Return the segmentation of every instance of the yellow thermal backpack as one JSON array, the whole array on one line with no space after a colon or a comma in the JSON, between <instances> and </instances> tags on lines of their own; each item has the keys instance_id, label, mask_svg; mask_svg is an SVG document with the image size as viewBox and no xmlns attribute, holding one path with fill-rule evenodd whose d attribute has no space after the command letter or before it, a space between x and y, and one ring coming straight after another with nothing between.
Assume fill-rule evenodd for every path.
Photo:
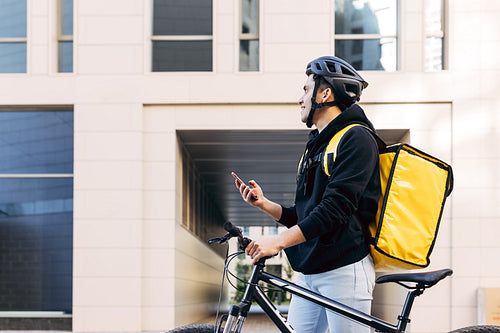
<instances>
[{"instance_id":1,"label":"yellow thermal backpack","mask_svg":"<svg viewBox=\"0 0 500 333\"><path fill-rule=\"evenodd\" d=\"M386 271L425 268L430 264L430 255L434 246L445 202L453 188L453 175L451 166L407 144L401 143L386 147L380 151L380 173L382 194L380 198L376 218L368 227L370 235L371 254L374 260L376 271ZM342 129L333 136L323 154L322 160L324 173L330 175L331 168L335 159L337 147L343 135L354 126L363 126L359 124L352 124ZM376 137L375 133L366 127Z\"/></svg>"}]
</instances>

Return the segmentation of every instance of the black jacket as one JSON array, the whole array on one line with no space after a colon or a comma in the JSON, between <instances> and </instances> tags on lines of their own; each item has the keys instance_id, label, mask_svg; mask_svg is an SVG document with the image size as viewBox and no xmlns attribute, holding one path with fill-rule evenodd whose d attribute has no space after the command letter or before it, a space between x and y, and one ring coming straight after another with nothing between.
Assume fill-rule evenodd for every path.
<instances>
[{"instance_id":1,"label":"black jacket","mask_svg":"<svg viewBox=\"0 0 500 333\"><path fill-rule=\"evenodd\" d=\"M288 208L283 207L283 212L279 222L288 227L298 225L306 238L306 242L289 248L285 250L293 269L306 274L321 273L359 261L369 253L369 248L366 242L367 225L375 218L381 193L380 182L378 145L372 134L365 128L358 126L352 128L344 134L338 145L336 158L330 176L326 175L318 159L306 167L305 162L323 152L334 134L349 124L356 123L362 124L375 130L359 105L354 104L339 115L320 133L314 129L310 134L302 164L299 168L295 201L295 206Z\"/></svg>"}]
</instances>

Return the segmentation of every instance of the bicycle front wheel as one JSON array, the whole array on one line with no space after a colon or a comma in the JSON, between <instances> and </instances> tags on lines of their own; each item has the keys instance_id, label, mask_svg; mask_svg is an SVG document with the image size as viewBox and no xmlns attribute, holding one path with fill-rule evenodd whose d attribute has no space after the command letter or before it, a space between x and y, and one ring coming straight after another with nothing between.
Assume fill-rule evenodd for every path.
<instances>
[{"instance_id":1,"label":"bicycle front wheel","mask_svg":"<svg viewBox=\"0 0 500 333\"><path fill-rule=\"evenodd\" d=\"M451 332L449 333L500 333L500 326L482 325L478 325L480 326L472 326L458 329Z\"/></svg>"},{"instance_id":2,"label":"bicycle front wheel","mask_svg":"<svg viewBox=\"0 0 500 333\"><path fill-rule=\"evenodd\" d=\"M216 333L216 327L213 325L187 325L189 326L184 326L173 329L167 332L168 333ZM219 330L220 333L223 330Z\"/></svg>"}]
</instances>

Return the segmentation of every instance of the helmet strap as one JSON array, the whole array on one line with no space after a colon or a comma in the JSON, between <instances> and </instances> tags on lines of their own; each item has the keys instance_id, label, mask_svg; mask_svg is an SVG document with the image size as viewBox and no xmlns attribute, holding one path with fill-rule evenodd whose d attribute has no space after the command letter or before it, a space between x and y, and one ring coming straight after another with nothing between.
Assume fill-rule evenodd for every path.
<instances>
[{"instance_id":1,"label":"helmet strap","mask_svg":"<svg viewBox=\"0 0 500 333\"><path fill-rule=\"evenodd\" d=\"M334 101L329 102L319 103L316 102L317 90L319 87L320 77L319 79L319 75L315 80L315 84L313 92L313 96L311 98L311 107L306 123L307 128L311 128L313 124L312 119L313 119L313 115L316 110L321 108L325 106L337 106L338 104Z\"/></svg>"}]
</instances>

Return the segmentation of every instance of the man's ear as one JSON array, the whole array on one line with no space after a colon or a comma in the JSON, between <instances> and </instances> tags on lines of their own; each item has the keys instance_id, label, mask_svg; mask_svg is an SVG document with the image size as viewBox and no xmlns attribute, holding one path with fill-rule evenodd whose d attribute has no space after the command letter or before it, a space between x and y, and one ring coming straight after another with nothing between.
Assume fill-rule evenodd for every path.
<instances>
[{"instance_id":1,"label":"man's ear","mask_svg":"<svg viewBox=\"0 0 500 333\"><path fill-rule=\"evenodd\" d=\"M327 88L323 90L322 94L322 98L323 102L331 101L335 101L334 96L331 88Z\"/></svg>"}]
</instances>

